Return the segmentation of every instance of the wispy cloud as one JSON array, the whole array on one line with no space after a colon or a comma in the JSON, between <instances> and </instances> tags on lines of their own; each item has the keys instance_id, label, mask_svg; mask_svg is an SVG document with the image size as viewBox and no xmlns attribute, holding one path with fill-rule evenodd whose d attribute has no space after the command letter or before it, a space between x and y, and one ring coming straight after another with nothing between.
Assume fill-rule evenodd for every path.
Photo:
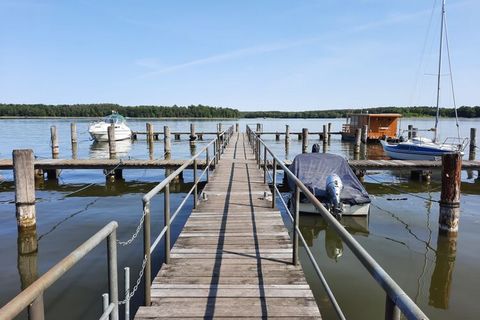
<instances>
[{"instance_id":1,"label":"wispy cloud","mask_svg":"<svg viewBox=\"0 0 480 320\"><path fill-rule=\"evenodd\" d=\"M139 76L139 78L144 78L151 77L197 66L205 65L257 55L285 50L297 47L318 43L332 37L357 33L392 25L404 23L431 14L431 9L401 14L391 15L379 20L358 25L347 28L334 33L330 33L319 36L306 38L295 40L288 40L267 44L238 49L228 52L212 55L208 57L193 60L178 64L162 67L149 63L147 66L153 70ZM459 2L451 6L464 6L473 2L470 0ZM138 61L144 60L140 58L135 64L142 65Z\"/></svg>"}]
</instances>

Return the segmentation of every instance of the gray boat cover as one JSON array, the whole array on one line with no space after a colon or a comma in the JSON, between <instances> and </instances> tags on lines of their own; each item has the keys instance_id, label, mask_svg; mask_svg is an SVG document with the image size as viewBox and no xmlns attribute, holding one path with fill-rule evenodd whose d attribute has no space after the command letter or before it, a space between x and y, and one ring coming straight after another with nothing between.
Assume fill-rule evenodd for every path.
<instances>
[{"instance_id":1,"label":"gray boat cover","mask_svg":"<svg viewBox=\"0 0 480 320\"><path fill-rule=\"evenodd\" d=\"M326 153L308 153L297 155L289 169L304 183L315 196L321 199L326 197L326 180L329 175L333 174L337 174L342 181L344 188L340 195L341 201L351 205L368 203L371 202L367 192L350 167L347 161L342 156ZM288 183L291 190L294 190L296 184L288 178Z\"/></svg>"}]
</instances>

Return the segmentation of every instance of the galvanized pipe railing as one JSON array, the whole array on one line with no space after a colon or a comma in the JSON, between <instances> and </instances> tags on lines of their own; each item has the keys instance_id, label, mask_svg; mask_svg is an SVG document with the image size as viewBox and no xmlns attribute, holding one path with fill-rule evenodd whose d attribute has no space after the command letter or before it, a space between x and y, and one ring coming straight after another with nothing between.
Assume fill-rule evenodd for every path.
<instances>
[{"instance_id":1,"label":"galvanized pipe railing","mask_svg":"<svg viewBox=\"0 0 480 320\"><path fill-rule=\"evenodd\" d=\"M145 306L151 305L151 255L162 239L165 238L164 245L164 263L168 264L170 261L170 250L171 246L170 225L178 215L192 193L194 193L194 200L193 207L196 208L198 201L198 184L205 174L209 180L209 171L213 164L216 165L224 152L225 148L233 134L233 126L222 132L218 132L216 137L205 146L196 154L163 180L143 197L143 208L145 216L144 221L144 253L146 257L145 274ZM194 184L175 211L170 217L170 183L184 171L184 170L193 163L194 167ZM164 226L152 245L151 240L151 229L150 225L151 217L151 200L163 190L164 192ZM206 165L200 176L197 176L197 159L205 152L206 161ZM213 145L213 153L211 159L209 148Z\"/></svg>"},{"instance_id":2,"label":"galvanized pipe railing","mask_svg":"<svg viewBox=\"0 0 480 320\"><path fill-rule=\"evenodd\" d=\"M294 264L297 262L298 248L298 238L300 238L309 257L318 275L322 278L320 269L305 241L299 227L298 205L301 191L304 195L319 211L323 218L328 224L341 238L386 293L385 319L400 319L400 311L404 314L407 319L429 319L416 304L375 260L335 218L310 191L285 165L282 160L276 156L259 136L248 125L246 129L248 138L254 150L257 162L261 167L260 150L262 145L272 158L275 165L273 171L276 176L277 164L284 172L296 185L295 196L295 215L292 217L294 222L293 232L294 244L293 242L294 251L292 259ZM292 216L278 189L274 184L274 192L272 192L272 201L275 202L277 192L288 213ZM336 309L338 317L343 318L342 312ZM265 160L264 171L268 167ZM336 303L333 299L334 308ZM326 288L328 294L329 289Z\"/></svg>"},{"instance_id":3,"label":"galvanized pipe railing","mask_svg":"<svg viewBox=\"0 0 480 320\"><path fill-rule=\"evenodd\" d=\"M105 239L107 238L108 247L108 261L109 293L106 308L111 319L118 320L119 313L118 310L118 286L117 263L117 253L116 230L118 226L117 222L112 221L91 237L29 286L4 306L0 310L0 319L13 319L36 299L43 295L44 291L47 289ZM44 309L33 309L34 314L29 314L32 319L44 319Z\"/></svg>"}]
</instances>

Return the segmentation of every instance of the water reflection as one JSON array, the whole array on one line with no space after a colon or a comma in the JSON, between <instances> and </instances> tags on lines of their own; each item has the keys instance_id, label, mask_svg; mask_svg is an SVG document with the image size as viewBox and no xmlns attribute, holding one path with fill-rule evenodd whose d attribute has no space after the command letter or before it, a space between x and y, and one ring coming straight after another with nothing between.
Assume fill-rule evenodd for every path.
<instances>
[{"instance_id":1,"label":"water reflection","mask_svg":"<svg viewBox=\"0 0 480 320\"><path fill-rule=\"evenodd\" d=\"M20 229L19 228L17 240L17 248L18 252L17 259L17 267L20 278L21 288L23 290L30 286L32 283L38 279L38 250L37 231L35 226L34 228ZM34 308L35 309L41 312L43 309L43 295L40 295L37 299L36 298L28 308L29 320L33 315L31 314Z\"/></svg>"},{"instance_id":2,"label":"water reflection","mask_svg":"<svg viewBox=\"0 0 480 320\"><path fill-rule=\"evenodd\" d=\"M333 228L329 227L327 223L320 215L312 214L302 214L300 219L299 226L302 233L309 247L314 246L314 240L318 238L321 231L325 229L325 249L328 257L336 261L343 255L343 243L340 237ZM345 227L350 234L368 236L369 232L368 227L369 221L368 217L363 217L343 216L339 222Z\"/></svg>"},{"instance_id":3,"label":"water reflection","mask_svg":"<svg viewBox=\"0 0 480 320\"><path fill-rule=\"evenodd\" d=\"M109 146L108 142L100 142L94 141L90 146L89 154L90 158L95 159L110 159L109 152ZM117 157L127 157L132 148L132 144L131 140L122 140L120 141L116 141L116 149ZM153 147L152 150L153 152Z\"/></svg>"},{"instance_id":4,"label":"water reflection","mask_svg":"<svg viewBox=\"0 0 480 320\"><path fill-rule=\"evenodd\" d=\"M451 289L452 277L455 265L457 246L457 237L439 233L437 240L437 248L435 266L431 279L429 294L429 305L441 309L448 309L450 293Z\"/></svg>"}]
</instances>

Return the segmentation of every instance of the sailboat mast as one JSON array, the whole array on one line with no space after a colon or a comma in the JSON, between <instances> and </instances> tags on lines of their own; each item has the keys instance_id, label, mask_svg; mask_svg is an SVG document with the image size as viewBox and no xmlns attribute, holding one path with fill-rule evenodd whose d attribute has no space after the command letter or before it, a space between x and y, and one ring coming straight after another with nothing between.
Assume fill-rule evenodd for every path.
<instances>
[{"instance_id":1,"label":"sailboat mast","mask_svg":"<svg viewBox=\"0 0 480 320\"><path fill-rule=\"evenodd\" d=\"M442 57L443 37L444 20L445 12L445 0L442 0L441 17L440 41L439 48L438 72L437 77L437 87L436 108L436 113L435 126L434 137L433 142L437 142L438 134L439 111L440 92L441 76Z\"/></svg>"}]
</instances>

